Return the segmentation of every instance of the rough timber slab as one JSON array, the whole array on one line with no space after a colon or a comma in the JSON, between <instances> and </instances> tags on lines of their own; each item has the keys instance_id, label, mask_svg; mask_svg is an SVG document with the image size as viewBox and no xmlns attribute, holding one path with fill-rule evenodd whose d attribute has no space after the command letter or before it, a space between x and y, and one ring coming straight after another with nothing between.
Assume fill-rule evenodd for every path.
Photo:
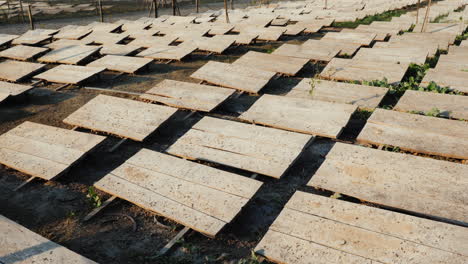
<instances>
[{"instance_id":1,"label":"rough timber slab","mask_svg":"<svg viewBox=\"0 0 468 264\"><path fill-rule=\"evenodd\" d=\"M79 84L100 73L106 69L103 67L93 67L70 65L60 65L38 75L34 76L34 78L41 79L49 82L69 84Z\"/></svg>"},{"instance_id":2,"label":"rough timber slab","mask_svg":"<svg viewBox=\"0 0 468 264\"><path fill-rule=\"evenodd\" d=\"M225 38L232 38L235 42L235 44L242 45L248 45L250 44L258 38L258 34L248 33L239 33L241 34L233 35L225 35Z\"/></svg>"},{"instance_id":3,"label":"rough timber slab","mask_svg":"<svg viewBox=\"0 0 468 264\"><path fill-rule=\"evenodd\" d=\"M437 69L441 68L441 70L452 68L456 71L468 71L468 53L463 53L465 54L458 54L440 55L439 59L436 66Z\"/></svg>"},{"instance_id":4,"label":"rough timber slab","mask_svg":"<svg viewBox=\"0 0 468 264\"><path fill-rule=\"evenodd\" d=\"M407 48L396 48L390 47L380 48L374 47L372 48L361 48L353 58L355 60L360 59L370 61L378 61L398 63L406 63L425 64L426 60L429 55L428 51L424 49L405 47Z\"/></svg>"},{"instance_id":5,"label":"rough timber slab","mask_svg":"<svg viewBox=\"0 0 468 264\"><path fill-rule=\"evenodd\" d=\"M97 188L131 202L162 215L211 237L215 237L218 232L235 217L261 186L259 181L190 161L146 149L143 149L136 154L119 167L94 184Z\"/></svg>"},{"instance_id":6,"label":"rough timber slab","mask_svg":"<svg viewBox=\"0 0 468 264\"><path fill-rule=\"evenodd\" d=\"M158 60L176 60L180 61L189 55L197 49L194 45L185 45L179 44L181 45L175 46L165 45L153 46L137 54L136 56L148 58Z\"/></svg>"},{"instance_id":7,"label":"rough timber slab","mask_svg":"<svg viewBox=\"0 0 468 264\"><path fill-rule=\"evenodd\" d=\"M27 46L21 45L17 45L5 50L4 50L0 52L0 57L1 57L18 60L30 60L49 50L48 48L36 47Z\"/></svg>"},{"instance_id":8,"label":"rough timber slab","mask_svg":"<svg viewBox=\"0 0 468 264\"><path fill-rule=\"evenodd\" d=\"M258 35L258 39L261 40L271 41L275 41L279 40L286 30L286 28L282 27L272 27L266 28L253 25L245 25L240 29L240 33L243 34Z\"/></svg>"},{"instance_id":9,"label":"rough timber slab","mask_svg":"<svg viewBox=\"0 0 468 264\"><path fill-rule=\"evenodd\" d=\"M68 46L72 46L83 45L85 44L80 40L58 39L60 40L55 40L52 42L43 46L53 50L63 48Z\"/></svg>"},{"instance_id":10,"label":"rough timber slab","mask_svg":"<svg viewBox=\"0 0 468 264\"><path fill-rule=\"evenodd\" d=\"M296 159L313 137L309 135L290 132L277 129L258 126L232 121L209 117L205 117L196 124L183 136L166 151L169 153L186 158L210 161L270 176L276 178L280 178Z\"/></svg>"},{"instance_id":11,"label":"rough timber slab","mask_svg":"<svg viewBox=\"0 0 468 264\"><path fill-rule=\"evenodd\" d=\"M14 39L19 37L19 35L5 34L0 34L0 46L2 46L8 44L14 40Z\"/></svg>"},{"instance_id":12,"label":"rough timber slab","mask_svg":"<svg viewBox=\"0 0 468 264\"><path fill-rule=\"evenodd\" d=\"M440 68L430 69L426 74L421 82L421 86L426 86L430 84L430 82L434 82L440 86L444 87L448 87L459 92L468 93L468 71L456 70L447 67L445 68Z\"/></svg>"},{"instance_id":13,"label":"rough timber slab","mask_svg":"<svg viewBox=\"0 0 468 264\"><path fill-rule=\"evenodd\" d=\"M138 141L142 141L153 132L164 122L172 116L178 110L174 108L146 103L137 101L110 96L102 95L98 95L65 119L64 122L71 125L108 133Z\"/></svg>"},{"instance_id":14,"label":"rough timber slab","mask_svg":"<svg viewBox=\"0 0 468 264\"><path fill-rule=\"evenodd\" d=\"M1 102L11 96L16 96L24 93L28 91L34 87L27 85L23 85L6 82L0 81L0 102Z\"/></svg>"},{"instance_id":15,"label":"rough timber slab","mask_svg":"<svg viewBox=\"0 0 468 264\"><path fill-rule=\"evenodd\" d=\"M445 94L419 91L407 90L403 96L399 100L394 109L398 111L405 111L407 112L416 111L425 113L430 111L435 108L439 110L441 115L445 117L468 120L468 96Z\"/></svg>"},{"instance_id":16,"label":"rough timber slab","mask_svg":"<svg viewBox=\"0 0 468 264\"><path fill-rule=\"evenodd\" d=\"M152 59L144 58L129 57L125 56L109 55L105 56L86 65L89 67L104 67L109 70L114 71L129 73L134 73L149 64L153 61Z\"/></svg>"},{"instance_id":17,"label":"rough timber slab","mask_svg":"<svg viewBox=\"0 0 468 264\"><path fill-rule=\"evenodd\" d=\"M363 46L369 46L376 37L377 36L375 33L355 32L329 32L320 40L332 40L338 42L343 41L341 42L355 43L359 44Z\"/></svg>"},{"instance_id":18,"label":"rough timber slab","mask_svg":"<svg viewBox=\"0 0 468 264\"><path fill-rule=\"evenodd\" d=\"M467 53L468 55L468 45L464 47L462 46L450 46L449 49L448 54L451 55L462 55L466 56ZM467 44L468 42L468 41L466 42Z\"/></svg>"},{"instance_id":19,"label":"rough timber slab","mask_svg":"<svg viewBox=\"0 0 468 264\"><path fill-rule=\"evenodd\" d=\"M381 145L385 145L396 146L404 150L415 152L449 157L461 159L468 159L468 134L466 133L468 126L467 122L413 114L381 109L377 109L368 120L366 125L357 138L359 142Z\"/></svg>"},{"instance_id":20,"label":"rough timber slab","mask_svg":"<svg viewBox=\"0 0 468 264\"><path fill-rule=\"evenodd\" d=\"M91 33L93 31L90 28L85 26L68 25L66 26L61 28L58 33L53 36L56 39L63 39L78 40Z\"/></svg>"},{"instance_id":21,"label":"rough timber slab","mask_svg":"<svg viewBox=\"0 0 468 264\"><path fill-rule=\"evenodd\" d=\"M118 28L122 26L122 24L116 23L109 23L97 22L93 22L87 25L87 27L93 30L93 32L105 33L109 33L114 31L118 29Z\"/></svg>"},{"instance_id":22,"label":"rough timber slab","mask_svg":"<svg viewBox=\"0 0 468 264\"><path fill-rule=\"evenodd\" d=\"M27 121L13 129L0 136L0 164L7 166L27 174L47 180L51 180L61 175L65 170L71 166L105 139L105 137L34 123Z\"/></svg>"},{"instance_id":23,"label":"rough timber slab","mask_svg":"<svg viewBox=\"0 0 468 264\"><path fill-rule=\"evenodd\" d=\"M81 41L86 44L92 44L90 43L99 44L116 44L120 43L130 35L128 34L123 33L119 34L114 33L96 32L92 32L92 33L88 35L84 38Z\"/></svg>"},{"instance_id":24,"label":"rough timber slab","mask_svg":"<svg viewBox=\"0 0 468 264\"><path fill-rule=\"evenodd\" d=\"M162 37L156 36L152 37L141 37L137 38L129 43L131 45L135 46L139 46L147 48L156 47L162 47L170 45L172 43L177 40L177 36L164 36Z\"/></svg>"},{"instance_id":25,"label":"rough timber slab","mask_svg":"<svg viewBox=\"0 0 468 264\"><path fill-rule=\"evenodd\" d=\"M317 79L310 79L306 78L297 84L286 96L300 98L318 100L338 103L342 103L355 105L361 108L372 109L376 108L380 103L388 91L388 88L354 84L341 82L336 82Z\"/></svg>"},{"instance_id":26,"label":"rough timber slab","mask_svg":"<svg viewBox=\"0 0 468 264\"><path fill-rule=\"evenodd\" d=\"M333 58L341 52L341 48L337 47L333 47L322 45L317 42L317 45L302 45L284 44L275 50L272 54L277 55L287 56L291 57L309 59L307 60L323 61L328 62Z\"/></svg>"},{"instance_id":27,"label":"rough timber slab","mask_svg":"<svg viewBox=\"0 0 468 264\"><path fill-rule=\"evenodd\" d=\"M102 46L102 47L99 51L100 54L105 55L114 55L125 56L130 55L136 53L137 50L141 48L140 46L129 45L115 44L106 44Z\"/></svg>"},{"instance_id":28,"label":"rough timber slab","mask_svg":"<svg viewBox=\"0 0 468 264\"><path fill-rule=\"evenodd\" d=\"M375 43L373 47L376 48L397 48L404 49L410 47L417 47L421 50L426 50L428 53L429 57L433 57L437 54L438 50L438 43L437 43L433 41L424 41L414 40L408 39L410 40L400 40L392 42L393 41L387 42L379 42Z\"/></svg>"},{"instance_id":29,"label":"rough timber slab","mask_svg":"<svg viewBox=\"0 0 468 264\"><path fill-rule=\"evenodd\" d=\"M28 45L37 45L41 43L52 39L52 34L56 33L58 31L56 30L49 30L37 29L35 30L30 30L25 33L17 38L13 39L12 44L17 45L21 44Z\"/></svg>"},{"instance_id":30,"label":"rough timber slab","mask_svg":"<svg viewBox=\"0 0 468 264\"><path fill-rule=\"evenodd\" d=\"M100 47L95 46L79 45L74 46L67 46L62 48L54 49L38 59L39 62L51 63L74 64L78 64L88 59L93 55L99 52Z\"/></svg>"},{"instance_id":31,"label":"rough timber slab","mask_svg":"<svg viewBox=\"0 0 468 264\"><path fill-rule=\"evenodd\" d=\"M266 71L270 71L283 74L290 75L295 75L308 63L309 59L291 57L273 54L264 53L253 51L249 51L238 59L232 64L237 65L243 65L249 67Z\"/></svg>"},{"instance_id":32,"label":"rough timber slab","mask_svg":"<svg viewBox=\"0 0 468 264\"><path fill-rule=\"evenodd\" d=\"M331 60L320 74L320 76L327 79L345 81L370 81L387 79L388 83L398 83L401 81L405 74L409 65L408 63L402 63L400 64L389 62L372 61L348 59L335 58Z\"/></svg>"},{"instance_id":33,"label":"rough timber slab","mask_svg":"<svg viewBox=\"0 0 468 264\"><path fill-rule=\"evenodd\" d=\"M348 122L351 116L358 106L346 104L333 103L329 102L299 98L270 95L265 94L252 105L247 111L242 114L239 118L250 122L301 133L316 135L333 138L337 138Z\"/></svg>"},{"instance_id":34,"label":"rough timber slab","mask_svg":"<svg viewBox=\"0 0 468 264\"><path fill-rule=\"evenodd\" d=\"M193 45L198 49L203 51L214 52L220 54L222 53L231 46L235 43L235 39L229 36L220 35L216 35L210 38L205 37L195 38L184 42L182 45L185 44L189 43Z\"/></svg>"},{"instance_id":35,"label":"rough timber slab","mask_svg":"<svg viewBox=\"0 0 468 264\"><path fill-rule=\"evenodd\" d=\"M447 224L367 206L298 191L293 196L271 226L269 230L255 249L255 251L278 263L293 264L293 263L304 264L309 263L313 259L316 264L367 263L464 263L467 259L467 249L465 241L468 235L466 228Z\"/></svg>"},{"instance_id":36,"label":"rough timber slab","mask_svg":"<svg viewBox=\"0 0 468 264\"><path fill-rule=\"evenodd\" d=\"M162 103L174 107L209 112L211 111L224 101L236 91L232 89L199 84L170 80L164 80L151 89L145 92L140 98L154 102Z\"/></svg>"},{"instance_id":37,"label":"rough timber slab","mask_svg":"<svg viewBox=\"0 0 468 264\"><path fill-rule=\"evenodd\" d=\"M254 68L244 66L218 62L210 61L203 66L190 76L194 78L218 85L227 87L242 91L253 93L257 93L274 77L275 73L270 71L258 70Z\"/></svg>"},{"instance_id":38,"label":"rough timber slab","mask_svg":"<svg viewBox=\"0 0 468 264\"><path fill-rule=\"evenodd\" d=\"M66 263L81 264L94 264L96 263L35 233L7 218L1 215L0 216L0 233L3 233L0 237L0 243L3 247L0 247L0 262L5 263L14 263L19 264L34 263L43 264L41 263L56 264Z\"/></svg>"},{"instance_id":39,"label":"rough timber slab","mask_svg":"<svg viewBox=\"0 0 468 264\"><path fill-rule=\"evenodd\" d=\"M468 208L468 196L464 192L468 186L465 176L468 172L468 166L452 162L414 156L409 154L397 153L341 143L337 143L327 155L326 159L307 185L333 191L355 197L362 200L427 215L468 223L468 217L465 212ZM468 248L465 248L465 253L468 257Z\"/></svg>"},{"instance_id":40,"label":"rough timber slab","mask_svg":"<svg viewBox=\"0 0 468 264\"><path fill-rule=\"evenodd\" d=\"M6 80L8 81L17 82L26 78L30 76L44 68L45 66L44 64L16 61L11 60L7 60L0 63L0 79Z\"/></svg>"}]
</instances>

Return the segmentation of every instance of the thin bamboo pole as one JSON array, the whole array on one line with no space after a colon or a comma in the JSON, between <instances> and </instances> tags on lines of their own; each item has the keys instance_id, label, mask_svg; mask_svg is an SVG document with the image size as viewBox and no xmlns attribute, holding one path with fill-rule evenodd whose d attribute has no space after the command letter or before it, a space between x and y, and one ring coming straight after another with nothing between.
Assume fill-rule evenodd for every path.
<instances>
[{"instance_id":1,"label":"thin bamboo pole","mask_svg":"<svg viewBox=\"0 0 468 264\"><path fill-rule=\"evenodd\" d=\"M426 27L429 19L430 9L432 1L433 0L428 0L428 4L427 6L425 15L423 23L421 30L421 32L425 32L426 31Z\"/></svg>"},{"instance_id":2,"label":"thin bamboo pole","mask_svg":"<svg viewBox=\"0 0 468 264\"><path fill-rule=\"evenodd\" d=\"M226 17L226 23L230 23L228 14L227 1L228 0L224 0L225 15Z\"/></svg>"}]
</instances>

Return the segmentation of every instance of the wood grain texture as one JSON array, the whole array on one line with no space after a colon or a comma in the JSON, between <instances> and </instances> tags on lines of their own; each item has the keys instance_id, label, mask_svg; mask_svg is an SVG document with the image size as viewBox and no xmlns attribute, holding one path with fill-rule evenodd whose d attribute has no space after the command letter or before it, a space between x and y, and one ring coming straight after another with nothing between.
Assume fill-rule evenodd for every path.
<instances>
[{"instance_id":1,"label":"wood grain texture","mask_svg":"<svg viewBox=\"0 0 468 264\"><path fill-rule=\"evenodd\" d=\"M109 70L113 71L129 73L134 73L144 67L151 63L154 60L147 58L140 58L123 56L111 55L107 55L103 57L88 64L87 67L103 67Z\"/></svg>"},{"instance_id":2,"label":"wood grain texture","mask_svg":"<svg viewBox=\"0 0 468 264\"><path fill-rule=\"evenodd\" d=\"M22 45L18 45L2 51L0 53L0 57L1 57L18 60L24 60L24 61L33 59L34 58L47 51L48 51L48 48L34 47Z\"/></svg>"},{"instance_id":3,"label":"wood grain texture","mask_svg":"<svg viewBox=\"0 0 468 264\"><path fill-rule=\"evenodd\" d=\"M153 46L137 54L136 56L148 58L158 60L181 60L196 50L196 47L193 45L182 45L177 46L161 45L157 46Z\"/></svg>"},{"instance_id":4,"label":"wood grain texture","mask_svg":"<svg viewBox=\"0 0 468 264\"><path fill-rule=\"evenodd\" d=\"M27 85L23 85L6 82L0 81L0 102L1 102L11 96L16 96L25 93L34 87Z\"/></svg>"},{"instance_id":5,"label":"wood grain texture","mask_svg":"<svg viewBox=\"0 0 468 264\"><path fill-rule=\"evenodd\" d=\"M6 45L12 42L14 39L19 37L19 35L7 34L0 34L0 46Z\"/></svg>"},{"instance_id":6,"label":"wood grain texture","mask_svg":"<svg viewBox=\"0 0 468 264\"><path fill-rule=\"evenodd\" d=\"M9 81L16 82L20 81L30 76L44 68L46 66L43 64L27 62L23 62L10 60L6 60L0 63L0 79Z\"/></svg>"},{"instance_id":7,"label":"wood grain texture","mask_svg":"<svg viewBox=\"0 0 468 264\"><path fill-rule=\"evenodd\" d=\"M37 60L40 62L52 63L71 64L78 64L87 59L94 54L98 53L100 47L95 46L79 45L74 46L67 46L60 48L55 49L42 56Z\"/></svg>"},{"instance_id":8,"label":"wood grain texture","mask_svg":"<svg viewBox=\"0 0 468 264\"><path fill-rule=\"evenodd\" d=\"M45 80L50 82L72 84L79 84L100 73L106 69L103 67L92 67L72 65L59 65L47 71L37 75L33 77L35 78Z\"/></svg>"},{"instance_id":9,"label":"wood grain texture","mask_svg":"<svg viewBox=\"0 0 468 264\"><path fill-rule=\"evenodd\" d=\"M322 45L317 42L305 42L308 44L298 45L288 44L284 44L275 50L272 54L277 55L287 56L291 57L309 59L307 60L323 61L328 62L333 58L340 53L342 47L326 46Z\"/></svg>"},{"instance_id":10,"label":"wood grain texture","mask_svg":"<svg viewBox=\"0 0 468 264\"><path fill-rule=\"evenodd\" d=\"M309 59L289 57L280 55L249 51L238 59L232 64L237 65L242 65L266 71L270 71L283 74L290 75L295 75L308 63Z\"/></svg>"},{"instance_id":11,"label":"wood grain texture","mask_svg":"<svg viewBox=\"0 0 468 264\"><path fill-rule=\"evenodd\" d=\"M421 86L425 87L426 86L433 82L440 86L444 87L448 87L453 90L465 93L468 93L468 71L457 70L449 67L439 67L441 68L430 69L426 74L421 82Z\"/></svg>"}]
</instances>

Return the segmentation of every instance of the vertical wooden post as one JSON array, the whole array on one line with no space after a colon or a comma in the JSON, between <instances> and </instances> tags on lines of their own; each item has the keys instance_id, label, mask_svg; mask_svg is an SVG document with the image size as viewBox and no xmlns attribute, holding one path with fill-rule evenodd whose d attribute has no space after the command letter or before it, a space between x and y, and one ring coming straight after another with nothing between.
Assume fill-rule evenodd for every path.
<instances>
[{"instance_id":1,"label":"vertical wooden post","mask_svg":"<svg viewBox=\"0 0 468 264\"><path fill-rule=\"evenodd\" d=\"M24 24L25 21L24 14L23 3L22 5L22 0L19 0L20 8L21 15L21 19Z\"/></svg>"},{"instance_id":2,"label":"vertical wooden post","mask_svg":"<svg viewBox=\"0 0 468 264\"><path fill-rule=\"evenodd\" d=\"M199 0L196 0L196 13L199 13Z\"/></svg>"},{"instance_id":3,"label":"vertical wooden post","mask_svg":"<svg viewBox=\"0 0 468 264\"><path fill-rule=\"evenodd\" d=\"M34 30L34 28L35 30L33 17L31 9L31 5L29 3L28 8L28 13L30 24L31 31L32 30Z\"/></svg>"},{"instance_id":4,"label":"vertical wooden post","mask_svg":"<svg viewBox=\"0 0 468 264\"><path fill-rule=\"evenodd\" d=\"M176 9L175 0L172 0L172 11L173 9L172 15L175 16L176 14Z\"/></svg>"},{"instance_id":5,"label":"vertical wooden post","mask_svg":"<svg viewBox=\"0 0 468 264\"><path fill-rule=\"evenodd\" d=\"M415 25L417 25L419 21L419 14L420 4L420 0L418 0L417 7L416 20Z\"/></svg>"},{"instance_id":6,"label":"vertical wooden post","mask_svg":"<svg viewBox=\"0 0 468 264\"><path fill-rule=\"evenodd\" d=\"M224 0L225 15L226 17L226 23L230 23L228 14L227 1L228 0Z\"/></svg>"},{"instance_id":7,"label":"vertical wooden post","mask_svg":"<svg viewBox=\"0 0 468 264\"><path fill-rule=\"evenodd\" d=\"M153 0L154 12L154 18L157 18L158 16L158 5L157 0Z\"/></svg>"},{"instance_id":8,"label":"vertical wooden post","mask_svg":"<svg viewBox=\"0 0 468 264\"><path fill-rule=\"evenodd\" d=\"M425 32L426 28L429 18L430 9L432 1L433 0L428 0L428 4L427 6L425 15L422 27L421 28L421 32Z\"/></svg>"},{"instance_id":9,"label":"vertical wooden post","mask_svg":"<svg viewBox=\"0 0 468 264\"><path fill-rule=\"evenodd\" d=\"M152 1L150 5L148 17L151 17L151 15L153 8L154 3Z\"/></svg>"},{"instance_id":10,"label":"vertical wooden post","mask_svg":"<svg viewBox=\"0 0 468 264\"><path fill-rule=\"evenodd\" d=\"M324 9L327 9L327 0L325 0L325 4Z\"/></svg>"},{"instance_id":11,"label":"vertical wooden post","mask_svg":"<svg viewBox=\"0 0 468 264\"><path fill-rule=\"evenodd\" d=\"M234 5L233 1L235 0L230 0L230 7L232 11L234 9Z\"/></svg>"},{"instance_id":12,"label":"vertical wooden post","mask_svg":"<svg viewBox=\"0 0 468 264\"><path fill-rule=\"evenodd\" d=\"M102 4L101 0L98 0L98 6L100 18L100 22L104 22L103 12L102 8Z\"/></svg>"}]
</instances>

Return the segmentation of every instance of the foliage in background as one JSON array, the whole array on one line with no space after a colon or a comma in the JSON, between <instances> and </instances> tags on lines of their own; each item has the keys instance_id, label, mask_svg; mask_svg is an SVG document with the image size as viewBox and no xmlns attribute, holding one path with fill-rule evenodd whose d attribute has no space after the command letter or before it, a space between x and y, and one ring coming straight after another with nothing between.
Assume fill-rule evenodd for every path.
<instances>
[{"instance_id":1,"label":"foliage in background","mask_svg":"<svg viewBox=\"0 0 468 264\"><path fill-rule=\"evenodd\" d=\"M398 17L407 12L407 10L399 9L401 10L394 10L385 12L380 14L369 16L367 16L362 19L356 20L357 21L343 22L335 22L331 25L334 27L355 28L360 25L362 24L367 25L371 24L374 21L389 21L394 17Z\"/></svg>"}]
</instances>

